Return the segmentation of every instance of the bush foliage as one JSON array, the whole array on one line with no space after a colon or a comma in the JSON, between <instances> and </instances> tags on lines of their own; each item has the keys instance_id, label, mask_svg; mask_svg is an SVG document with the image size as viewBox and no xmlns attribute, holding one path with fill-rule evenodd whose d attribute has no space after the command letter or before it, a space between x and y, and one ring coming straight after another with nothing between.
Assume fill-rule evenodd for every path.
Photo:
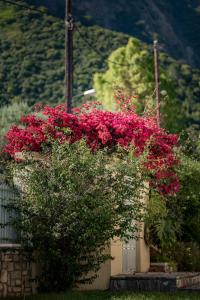
<instances>
[{"instance_id":1,"label":"bush foliage","mask_svg":"<svg viewBox=\"0 0 200 300\"><path fill-rule=\"evenodd\" d=\"M95 108L90 105L83 105L82 109L75 110L76 114L67 114L62 104L53 108L46 106L41 110L39 115L31 114L22 118L23 127L19 126L13 126L6 135L7 143L4 148L4 151L14 158L18 152L27 151L32 151L41 152L44 147L51 148L51 140L57 140L61 143L67 141L71 144L82 139L85 139L89 147L94 153L99 149L108 148L112 153L118 145L125 149L130 146L135 148L134 156L144 156L146 157L143 167L145 173L151 175L150 184L163 194L173 194L177 192L179 187L178 179L174 170L178 163L176 156L175 149L177 145L177 136L173 134L168 134L162 129L158 127L154 118L138 116L133 109L129 110L129 104L130 100L129 97L126 101L128 107L122 112L108 112Z\"/></svg>"},{"instance_id":2,"label":"bush foliage","mask_svg":"<svg viewBox=\"0 0 200 300\"><path fill-rule=\"evenodd\" d=\"M13 126L6 135L8 142L4 149L12 157L19 161L19 152L26 152L33 155L37 154L46 155L37 162L28 162L28 166L17 164L19 168L19 183L23 187L24 195L21 199L15 203L15 207L20 213L21 219L17 222L18 228L22 233L22 242L26 249L30 249L36 253L36 259L41 267L40 285L43 290L63 290L79 281L92 280L88 274L91 271L97 272L101 263L110 258L104 251L114 237L125 239L136 237L139 223L142 219L144 212L144 206L141 199L147 191L146 182L162 194L175 194L178 190L178 179L174 170L178 163L175 152L177 136L168 134L158 126L153 118L145 116L138 116L130 105L130 99L124 100L124 110L120 112L109 112L101 110L89 104L84 105L81 109L75 110L73 115L65 112L64 108L60 105L54 108L46 106L41 108L37 113L22 117L23 126Z\"/></svg>"},{"instance_id":3,"label":"bush foliage","mask_svg":"<svg viewBox=\"0 0 200 300\"><path fill-rule=\"evenodd\" d=\"M177 262L179 271L200 271L200 210L200 189L199 185L200 171L200 162L187 156L183 153L181 153L180 164L177 170L180 185L179 192L172 197L162 197L152 191L151 193L149 211L147 221L146 221L150 231L149 234L150 238L149 243L160 251L152 255L153 260L163 261L164 260Z\"/></svg>"},{"instance_id":4,"label":"bush foliage","mask_svg":"<svg viewBox=\"0 0 200 300\"><path fill-rule=\"evenodd\" d=\"M4 137L12 125L17 125L21 123L21 116L29 113L31 109L30 108L26 103L20 102L22 103L14 103L10 105L2 107L0 111L0 149L4 144L5 142Z\"/></svg>"},{"instance_id":5,"label":"bush foliage","mask_svg":"<svg viewBox=\"0 0 200 300\"><path fill-rule=\"evenodd\" d=\"M104 150L99 150L94 155L83 141L71 145L65 142L64 144L54 143L49 157L36 162L28 161L28 173L23 165L18 165L19 177L26 194L16 203L16 207L20 212L21 218L17 229L23 231L22 242L26 250L34 251L36 261L42 269L39 277L40 289L48 291L61 291L78 282L91 282L103 262L111 257L105 250L112 238L117 237L125 240L131 237L137 237L139 228L133 220L139 222L143 219L144 207L140 200L142 189L144 193L144 177L140 175L140 160L135 158L131 152L119 150L112 154ZM94 271L94 276L88 275L89 271Z\"/></svg>"}]
</instances>

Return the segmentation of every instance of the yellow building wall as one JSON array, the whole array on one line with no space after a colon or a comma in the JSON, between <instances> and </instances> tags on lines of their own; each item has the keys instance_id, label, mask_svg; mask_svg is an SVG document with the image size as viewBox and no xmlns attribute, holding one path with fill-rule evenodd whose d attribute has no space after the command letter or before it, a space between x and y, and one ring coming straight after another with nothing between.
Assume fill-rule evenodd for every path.
<instances>
[{"instance_id":1,"label":"yellow building wall","mask_svg":"<svg viewBox=\"0 0 200 300\"><path fill-rule=\"evenodd\" d=\"M78 286L78 290L106 290L109 288L110 276L119 275L117 274L122 274L122 249L123 243L119 240L115 240L111 242L110 248L107 250L109 254L110 253L113 258L113 260L108 261L102 265L102 266L97 275L99 275L98 276L92 284L82 284ZM150 259L149 248L146 244L143 238L139 238L136 243L136 272L146 272L149 270L150 264ZM143 232L142 230L141 234L141 236Z\"/></svg>"},{"instance_id":2,"label":"yellow building wall","mask_svg":"<svg viewBox=\"0 0 200 300\"><path fill-rule=\"evenodd\" d=\"M141 227L140 237L137 241L136 244L136 272L148 272L150 267L150 251L149 246L145 243L144 236L144 225L143 223Z\"/></svg>"},{"instance_id":3,"label":"yellow building wall","mask_svg":"<svg viewBox=\"0 0 200 300\"><path fill-rule=\"evenodd\" d=\"M111 276L112 276L123 273L122 272L122 243L119 239L115 239L111 241L111 255L113 258L113 260L111 260L111 272L110 270Z\"/></svg>"},{"instance_id":4,"label":"yellow building wall","mask_svg":"<svg viewBox=\"0 0 200 300\"><path fill-rule=\"evenodd\" d=\"M106 290L109 288L109 284L111 273L111 260L108 260L103 264L97 274L97 278L94 280L92 284L87 283L85 284L79 284L76 289L77 290ZM111 252L111 247L108 247L105 252L105 253L110 254ZM88 277L92 276L95 274L92 272L91 271L88 275Z\"/></svg>"},{"instance_id":5,"label":"yellow building wall","mask_svg":"<svg viewBox=\"0 0 200 300\"><path fill-rule=\"evenodd\" d=\"M106 250L114 259L103 264L97 275L99 275L94 282L91 284L78 285L78 289L85 290L107 290L109 286L110 277L115 275L122 274L123 266L123 242L118 239L111 240L110 247ZM150 250L144 239L144 224L142 223L137 225L140 226L140 231L138 240L136 242L136 272L148 272L150 265ZM146 192L141 193L141 201L145 203L149 200ZM147 188L148 190L148 183Z\"/></svg>"}]
</instances>

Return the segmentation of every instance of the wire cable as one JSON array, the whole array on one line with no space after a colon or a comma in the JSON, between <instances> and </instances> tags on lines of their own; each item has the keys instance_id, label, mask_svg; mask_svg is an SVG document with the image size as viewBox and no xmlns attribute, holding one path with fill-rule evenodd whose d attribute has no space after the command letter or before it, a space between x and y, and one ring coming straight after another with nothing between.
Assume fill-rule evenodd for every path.
<instances>
[{"instance_id":1,"label":"wire cable","mask_svg":"<svg viewBox=\"0 0 200 300\"><path fill-rule=\"evenodd\" d=\"M81 38L88 46L89 47L95 52L102 58L105 60L105 58L100 51L93 47L91 43L88 41L87 37L84 36L80 31L77 25L75 25L75 29L76 29L78 33ZM129 67L135 64L126 64L118 63L109 59L106 59L107 62L120 66L124 66Z\"/></svg>"},{"instance_id":2,"label":"wire cable","mask_svg":"<svg viewBox=\"0 0 200 300\"><path fill-rule=\"evenodd\" d=\"M13 5L18 6L22 8L24 8L28 10L30 10L41 13L42 14L47 15L47 13L45 13L45 12L34 7L34 8L30 6L22 4L23 3L17 3L13 1L9 0L0 0L0 1L4 3Z\"/></svg>"},{"instance_id":3,"label":"wire cable","mask_svg":"<svg viewBox=\"0 0 200 300\"><path fill-rule=\"evenodd\" d=\"M24 8L28 10L34 11L44 15L48 15L48 13L45 13L45 12L38 9L34 7L34 8L30 6L22 4L23 3L17 3L11 0L0 0L2 2L8 4L14 5L19 7ZM79 35L85 43L86 44L103 59L105 60L105 58L102 54L101 52L94 48L90 42L89 42L87 38L85 38L78 28L77 23L75 23L74 26L76 29ZM109 59L106 59L106 61L116 65L123 66L131 66L131 64L123 64L117 63ZM104 79L104 82L112 86L115 86L115 84L108 81Z\"/></svg>"},{"instance_id":4,"label":"wire cable","mask_svg":"<svg viewBox=\"0 0 200 300\"><path fill-rule=\"evenodd\" d=\"M22 4L23 3L17 3L11 0L0 0L0 1L5 3L8 4L14 5L19 7L24 8L28 10L30 10L46 15L48 14L38 9L34 7L34 8L30 6ZM102 58L105 60L105 58L99 50L95 49L85 36L81 33L77 25L75 23L75 27L79 35L85 43L86 44L95 52ZM106 59L107 62L120 66L130 67L131 66L135 64L126 64L118 63L109 59Z\"/></svg>"}]
</instances>

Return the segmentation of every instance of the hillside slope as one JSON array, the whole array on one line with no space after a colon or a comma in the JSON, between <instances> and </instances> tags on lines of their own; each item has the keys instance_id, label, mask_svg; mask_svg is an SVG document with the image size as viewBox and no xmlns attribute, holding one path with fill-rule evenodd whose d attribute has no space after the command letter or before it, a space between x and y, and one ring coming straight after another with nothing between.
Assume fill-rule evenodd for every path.
<instances>
[{"instance_id":1,"label":"hillside slope","mask_svg":"<svg viewBox=\"0 0 200 300\"><path fill-rule=\"evenodd\" d=\"M55 103L58 101L63 101L64 89L64 49L65 45L64 30L64 22L57 18L50 16L43 15L33 11L29 11L13 6L0 3L0 105L7 104L21 100L27 102L31 105L39 101L51 103ZM106 59L111 52L127 42L129 36L107 30L94 26L89 29L78 24L80 35L85 36L97 51L101 51L102 55L101 57L89 47L80 36L78 32L75 33L74 66L74 95L78 94L87 89L92 88L92 77L95 72L106 70Z\"/></svg>"},{"instance_id":2,"label":"hillside slope","mask_svg":"<svg viewBox=\"0 0 200 300\"><path fill-rule=\"evenodd\" d=\"M106 28L138 37L140 40L151 43L153 38L158 37L169 54L175 58L186 62L195 67L200 67L200 0L133 0L100 0L73 0L74 6L74 13L77 19L81 20L86 25L96 24ZM64 10L65 0L26 0L30 3L36 5L44 5L48 6L51 12L60 17L64 17Z\"/></svg>"},{"instance_id":3,"label":"hillside slope","mask_svg":"<svg viewBox=\"0 0 200 300\"><path fill-rule=\"evenodd\" d=\"M26 102L29 106L39 102L54 104L64 101L64 23L61 19L51 16L13 6L0 3L0 106L8 105L13 103ZM97 72L104 72L107 68L107 59L110 53L115 49L127 43L129 36L108 30L95 26L87 27L77 24L79 29L75 31L74 43L75 47L74 52L74 95L78 95L85 90L92 88L92 83L93 75ZM178 94L179 100L183 102L185 114L185 125L200 124L200 106L199 102L200 94L200 71L193 69L187 65L181 65L167 56L165 64L168 70L169 77L176 82L176 89ZM80 97L76 97L73 104L79 104Z\"/></svg>"}]
</instances>

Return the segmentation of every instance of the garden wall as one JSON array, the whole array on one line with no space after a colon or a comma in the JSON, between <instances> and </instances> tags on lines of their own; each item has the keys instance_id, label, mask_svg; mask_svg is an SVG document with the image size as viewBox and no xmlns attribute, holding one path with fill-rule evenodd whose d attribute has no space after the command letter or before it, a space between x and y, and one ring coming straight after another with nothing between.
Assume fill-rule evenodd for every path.
<instances>
[{"instance_id":1,"label":"garden wall","mask_svg":"<svg viewBox=\"0 0 200 300\"><path fill-rule=\"evenodd\" d=\"M8 249L0 249L0 297L13 296L17 297L18 296L28 295L36 293L35 283L33 281L34 276L35 278L34 265L30 262L29 262L25 255L21 253L20 249L6 248Z\"/></svg>"}]
</instances>

